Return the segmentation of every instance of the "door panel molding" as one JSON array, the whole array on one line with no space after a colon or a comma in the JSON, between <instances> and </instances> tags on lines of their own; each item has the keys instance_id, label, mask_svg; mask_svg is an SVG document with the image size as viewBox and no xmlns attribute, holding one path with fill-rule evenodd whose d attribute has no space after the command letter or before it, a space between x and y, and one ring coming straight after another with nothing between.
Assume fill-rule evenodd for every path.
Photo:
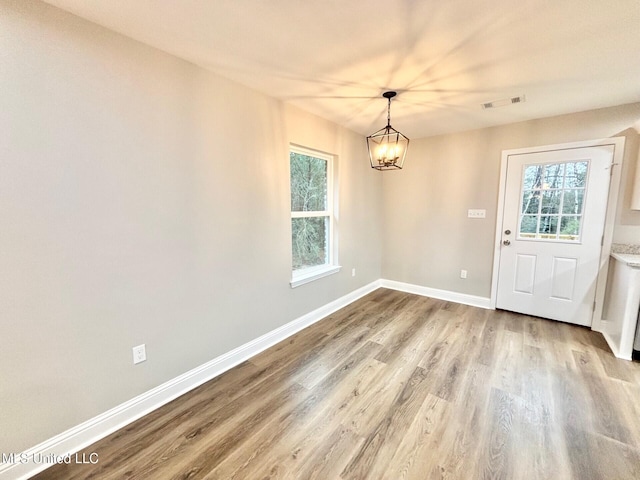
<instances>
[{"instance_id":1,"label":"door panel molding","mask_svg":"<svg viewBox=\"0 0 640 480\"><path fill-rule=\"evenodd\" d=\"M611 172L611 176L605 220L602 248L599 263L599 271L597 279L594 311L591 328L597 331L601 331L601 325L602 311L609 260L620 184L625 141L625 137L608 138L549 145L503 150L501 157L499 190L494 241L494 257L492 274L490 307L495 309L497 300L498 276L500 263L502 234L503 228L504 204L506 191L507 163L508 157L512 155L547 152L561 150L589 147L608 146L613 146L613 166Z\"/></svg>"},{"instance_id":2,"label":"door panel molding","mask_svg":"<svg viewBox=\"0 0 640 480\"><path fill-rule=\"evenodd\" d=\"M533 288L535 284L535 274L537 263L537 256L529 254L517 254L516 259L515 279L514 280L513 291L515 292L527 294L533 294Z\"/></svg>"},{"instance_id":3,"label":"door panel molding","mask_svg":"<svg viewBox=\"0 0 640 480\"><path fill-rule=\"evenodd\" d=\"M552 273L551 294L551 298L570 301L573 299L573 295L575 284L575 270L577 266L577 258L554 256L552 260Z\"/></svg>"}]
</instances>

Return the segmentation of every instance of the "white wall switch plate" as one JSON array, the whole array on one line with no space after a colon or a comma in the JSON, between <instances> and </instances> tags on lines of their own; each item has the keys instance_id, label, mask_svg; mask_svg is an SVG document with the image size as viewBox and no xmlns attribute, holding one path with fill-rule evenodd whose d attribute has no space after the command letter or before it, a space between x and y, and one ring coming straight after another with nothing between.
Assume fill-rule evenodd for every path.
<instances>
[{"instance_id":1,"label":"white wall switch plate","mask_svg":"<svg viewBox=\"0 0 640 480\"><path fill-rule=\"evenodd\" d=\"M356 269L354 268L352 268L352 277L355 277L356 275Z\"/></svg>"},{"instance_id":2,"label":"white wall switch plate","mask_svg":"<svg viewBox=\"0 0 640 480\"><path fill-rule=\"evenodd\" d=\"M486 210L484 209L469 209L468 212L468 218L486 218Z\"/></svg>"},{"instance_id":3,"label":"white wall switch plate","mask_svg":"<svg viewBox=\"0 0 640 480\"><path fill-rule=\"evenodd\" d=\"M136 364L146 361L146 351L145 344L144 344L134 347L133 348L133 363Z\"/></svg>"},{"instance_id":4,"label":"white wall switch plate","mask_svg":"<svg viewBox=\"0 0 640 480\"><path fill-rule=\"evenodd\" d=\"M467 278L467 270L461 270L460 274L460 278L465 279Z\"/></svg>"}]
</instances>

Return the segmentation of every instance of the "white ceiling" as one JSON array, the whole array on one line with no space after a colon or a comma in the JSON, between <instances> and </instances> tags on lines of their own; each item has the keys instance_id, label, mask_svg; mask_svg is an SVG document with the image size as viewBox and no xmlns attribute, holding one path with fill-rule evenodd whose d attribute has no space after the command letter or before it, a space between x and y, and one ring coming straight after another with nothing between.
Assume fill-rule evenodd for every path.
<instances>
[{"instance_id":1,"label":"white ceiling","mask_svg":"<svg viewBox=\"0 0 640 480\"><path fill-rule=\"evenodd\" d=\"M366 135L386 124L386 100L379 96L388 89L399 91L392 104L392 125L410 137L415 138L640 101L640 0L315 0L45 0L51 4L300 107ZM527 102L489 110L481 110L480 103L526 94Z\"/></svg>"}]
</instances>

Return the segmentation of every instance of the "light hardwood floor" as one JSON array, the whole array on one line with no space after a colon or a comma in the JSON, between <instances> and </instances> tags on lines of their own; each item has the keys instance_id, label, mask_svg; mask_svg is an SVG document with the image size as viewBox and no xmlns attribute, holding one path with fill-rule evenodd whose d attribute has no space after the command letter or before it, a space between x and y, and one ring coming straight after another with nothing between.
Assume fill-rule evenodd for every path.
<instances>
[{"instance_id":1,"label":"light hardwood floor","mask_svg":"<svg viewBox=\"0 0 640 480\"><path fill-rule=\"evenodd\" d=\"M618 360L611 354L601 335L580 327L499 311L490 311L384 289L380 289L84 450L99 453L98 465L58 465L40 474L37 479L303 479L578 479L640 479L640 364Z\"/></svg>"}]
</instances>

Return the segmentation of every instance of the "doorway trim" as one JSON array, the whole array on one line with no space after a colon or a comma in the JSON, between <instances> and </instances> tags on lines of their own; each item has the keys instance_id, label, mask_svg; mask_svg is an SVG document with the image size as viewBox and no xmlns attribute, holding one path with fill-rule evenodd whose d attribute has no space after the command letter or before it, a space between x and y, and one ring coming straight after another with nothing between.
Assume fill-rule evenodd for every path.
<instances>
[{"instance_id":1,"label":"doorway trim","mask_svg":"<svg viewBox=\"0 0 640 480\"><path fill-rule=\"evenodd\" d=\"M605 221L602 247L600 257L596 288L595 305L592 318L591 330L601 331L601 323L608 268L621 178L621 173L624 154L625 137L613 137L609 138L592 140L506 150L502 150L500 170L500 179L495 232L490 307L496 309L498 278L501 251L500 244L502 238L504 205L506 186L507 160L510 155L534 153L589 147L614 146L613 161Z\"/></svg>"}]
</instances>

